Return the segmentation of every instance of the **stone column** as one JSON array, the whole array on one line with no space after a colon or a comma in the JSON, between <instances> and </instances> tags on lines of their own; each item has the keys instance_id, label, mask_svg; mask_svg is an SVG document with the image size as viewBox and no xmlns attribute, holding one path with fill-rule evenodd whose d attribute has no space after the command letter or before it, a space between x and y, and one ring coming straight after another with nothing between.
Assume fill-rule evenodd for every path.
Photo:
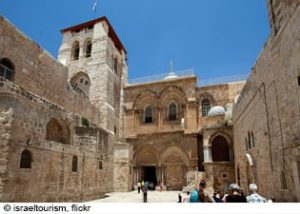
<instances>
[{"instance_id":1,"label":"stone column","mask_svg":"<svg viewBox=\"0 0 300 214\"><path fill-rule=\"evenodd\" d=\"M207 146L203 146L204 160L204 162L212 162L212 155L211 146L205 145Z\"/></svg>"}]
</instances>

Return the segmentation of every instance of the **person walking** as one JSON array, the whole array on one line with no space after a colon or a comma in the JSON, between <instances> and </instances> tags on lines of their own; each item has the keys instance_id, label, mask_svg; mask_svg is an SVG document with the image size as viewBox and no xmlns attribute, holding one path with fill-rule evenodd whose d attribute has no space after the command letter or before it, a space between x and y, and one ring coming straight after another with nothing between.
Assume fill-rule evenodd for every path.
<instances>
[{"instance_id":1,"label":"person walking","mask_svg":"<svg viewBox=\"0 0 300 214\"><path fill-rule=\"evenodd\" d=\"M138 192L139 195L140 193L141 187L141 183L140 180L137 184Z\"/></svg>"},{"instance_id":2,"label":"person walking","mask_svg":"<svg viewBox=\"0 0 300 214\"><path fill-rule=\"evenodd\" d=\"M178 192L178 203L182 203L182 188L180 188Z\"/></svg>"},{"instance_id":3,"label":"person walking","mask_svg":"<svg viewBox=\"0 0 300 214\"><path fill-rule=\"evenodd\" d=\"M147 203L147 188L145 185L142 187L143 195L143 202L146 203Z\"/></svg>"},{"instance_id":4,"label":"person walking","mask_svg":"<svg viewBox=\"0 0 300 214\"><path fill-rule=\"evenodd\" d=\"M227 196L226 195L225 202L233 203L236 203L247 202L246 197L241 195L240 191L240 187L236 183L232 183L231 185L230 183L230 189L231 193Z\"/></svg>"},{"instance_id":5,"label":"person walking","mask_svg":"<svg viewBox=\"0 0 300 214\"><path fill-rule=\"evenodd\" d=\"M249 185L249 189L251 193L250 195L246 197L248 203L265 203L267 202L266 198L263 197L257 193L257 190L258 188L256 184L253 183Z\"/></svg>"}]
</instances>

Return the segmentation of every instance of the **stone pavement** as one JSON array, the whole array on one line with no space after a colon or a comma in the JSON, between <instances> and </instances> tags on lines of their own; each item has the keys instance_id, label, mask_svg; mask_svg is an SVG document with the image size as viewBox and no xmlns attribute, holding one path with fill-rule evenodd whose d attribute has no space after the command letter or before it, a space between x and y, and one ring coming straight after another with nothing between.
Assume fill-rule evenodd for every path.
<instances>
[{"instance_id":1,"label":"stone pavement","mask_svg":"<svg viewBox=\"0 0 300 214\"><path fill-rule=\"evenodd\" d=\"M135 191L127 192L117 192L107 193L106 196L108 196L108 197L91 201L89 202L99 203L114 202L127 203L125 202L134 203L142 203L143 201L143 197L142 190L140 194L139 195L136 189ZM157 191L148 191L148 202L152 202L157 203L167 202L169 203L171 202L176 203L178 199L178 192L176 191L161 191L163 192Z\"/></svg>"}]
</instances>

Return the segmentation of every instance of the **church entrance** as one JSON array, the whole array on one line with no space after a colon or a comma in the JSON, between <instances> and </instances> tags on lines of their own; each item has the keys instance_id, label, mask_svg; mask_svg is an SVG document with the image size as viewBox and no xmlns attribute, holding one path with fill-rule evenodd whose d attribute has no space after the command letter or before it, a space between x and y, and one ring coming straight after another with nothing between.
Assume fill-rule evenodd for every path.
<instances>
[{"instance_id":1,"label":"church entrance","mask_svg":"<svg viewBox=\"0 0 300 214\"><path fill-rule=\"evenodd\" d=\"M153 189L155 189L155 187L157 184L156 167L152 166L147 166L142 168L142 177L145 183L148 183L148 188Z\"/></svg>"}]
</instances>

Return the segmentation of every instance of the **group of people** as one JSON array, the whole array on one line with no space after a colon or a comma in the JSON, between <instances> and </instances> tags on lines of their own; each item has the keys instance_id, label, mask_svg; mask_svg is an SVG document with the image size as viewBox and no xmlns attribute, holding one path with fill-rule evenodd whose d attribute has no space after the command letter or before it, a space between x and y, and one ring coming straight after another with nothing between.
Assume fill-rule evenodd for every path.
<instances>
[{"instance_id":1,"label":"group of people","mask_svg":"<svg viewBox=\"0 0 300 214\"><path fill-rule=\"evenodd\" d=\"M193 191L189 192L188 190L184 196L182 191L181 189L178 193L178 202L181 203L190 203L203 202L224 203L222 202L229 203L241 202L248 203L262 203L271 202L271 200L267 201L266 198L263 197L257 193L258 188L256 184L253 183L249 185L249 189L251 193L250 195L246 196L245 196L243 192L240 188L239 185L234 183L230 185L229 190L230 188L230 193L228 194L224 194L221 192L216 193L212 194L208 192L205 188L206 188L206 183L203 179L199 184L199 188L195 188Z\"/></svg>"}]
</instances>

